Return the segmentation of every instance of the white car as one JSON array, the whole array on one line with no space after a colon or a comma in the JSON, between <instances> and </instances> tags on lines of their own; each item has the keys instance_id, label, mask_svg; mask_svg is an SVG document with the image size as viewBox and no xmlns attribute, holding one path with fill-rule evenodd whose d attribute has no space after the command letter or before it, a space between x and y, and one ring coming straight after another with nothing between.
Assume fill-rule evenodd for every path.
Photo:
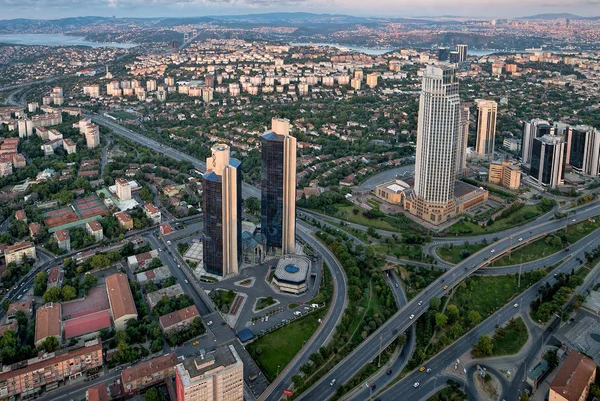
<instances>
[{"instance_id":1,"label":"white car","mask_svg":"<svg viewBox=\"0 0 600 401\"><path fill-rule=\"evenodd\" d=\"M519 238L518 240L519 242L523 241L523 238Z\"/></svg>"},{"instance_id":2,"label":"white car","mask_svg":"<svg viewBox=\"0 0 600 401\"><path fill-rule=\"evenodd\" d=\"M418 304L420 307L423 303L423 301L419 301Z\"/></svg>"},{"instance_id":3,"label":"white car","mask_svg":"<svg viewBox=\"0 0 600 401\"><path fill-rule=\"evenodd\" d=\"M494 253L495 251L495 249L493 249L492 248L491 253Z\"/></svg>"},{"instance_id":4,"label":"white car","mask_svg":"<svg viewBox=\"0 0 600 401\"><path fill-rule=\"evenodd\" d=\"M420 383L419 382L415 382L413 385L414 388L420 387L419 386Z\"/></svg>"},{"instance_id":5,"label":"white car","mask_svg":"<svg viewBox=\"0 0 600 401\"><path fill-rule=\"evenodd\" d=\"M187 284L189 284L188 280L186 279L183 281Z\"/></svg>"},{"instance_id":6,"label":"white car","mask_svg":"<svg viewBox=\"0 0 600 401\"><path fill-rule=\"evenodd\" d=\"M336 379L332 379L330 383L330 386L332 386L336 383Z\"/></svg>"},{"instance_id":7,"label":"white car","mask_svg":"<svg viewBox=\"0 0 600 401\"><path fill-rule=\"evenodd\" d=\"M572 222L576 222L576 221L575 217L573 220L572 218Z\"/></svg>"},{"instance_id":8,"label":"white car","mask_svg":"<svg viewBox=\"0 0 600 401\"><path fill-rule=\"evenodd\" d=\"M513 308L516 308L520 305L517 303L516 302L513 306L515 307Z\"/></svg>"},{"instance_id":9,"label":"white car","mask_svg":"<svg viewBox=\"0 0 600 401\"><path fill-rule=\"evenodd\" d=\"M213 324L213 321L208 321L207 324L207 326L209 326Z\"/></svg>"},{"instance_id":10,"label":"white car","mask_svg":"<svg viewBox=\"0 0 600 401\"><path fill-rule=\"evenodd\" d=\"M411 314L409 317L410 320L414 319L414 314Z\"/></svg>"}]
</instances>

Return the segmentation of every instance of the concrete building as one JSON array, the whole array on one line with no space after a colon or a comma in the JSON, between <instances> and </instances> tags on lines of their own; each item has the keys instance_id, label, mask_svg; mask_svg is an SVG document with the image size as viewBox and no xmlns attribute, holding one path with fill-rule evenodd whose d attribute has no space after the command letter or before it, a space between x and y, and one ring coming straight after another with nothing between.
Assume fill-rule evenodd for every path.
<instances>
[{"instance_id":1,"label":"concrete building","mask_svg":"<svg viewBox=\"0 0 600 401\"><path fill-rule=\"evenodd\" d=\"M239 160L230 158L230 149L228 145L218 143L211 148L212 155L206 161L207 170L203 176L204 191L203 196L203 209L205 218L203 239L204 259L204 268L206 272L224 277L238 274L241 255L242 188L241 183L241 164Z\"/></svg>"},{"instance_id":2,"label":"concrete building","mask_svg":"<svg viewBox=\"0 0 600 401\"><path fill-rule=\"evenodd\" d=\"M147 202L144 206L145 215L151 220L153 224L160 224L161 220L161 212L157 207L152 204L148 203Z\"/></svg>"},{"instance_id":3,"label":"concrete building","mask_svg":"<svg viewBox=\"0 0 600 401\"><path fill-rule=\"evenodd\" d=\"M99 340L87 342L83 347L61 350L34 358L9 366L5 366L0 375L0 396L6 399L17 396L35 394L44 386L47 391L53 388L57 388L59 382L65 382L80 377L88 370L101 367L103 362L102 353L102 346Z\"/></svg>"},{"instance_id":4,"label":"concrete building","mask_svg":"<svg viewBox=\"0 0 600 401\"><path fill-rule=\"evenodd\" d=\"M151 292L146 294L146 299L151 309L152 309L165 297L171 299L175 299L184 294L183 289L180 284L176 284L171 286L157 290L158 291Z\"/></svg>"},{"instance_id":5,"label":"concrete building","mask_svg":"<svg viewBox=\"0 0 600 401\"><path fill-rule=\"evenodd\" d=\"M529 175L542 186L550 188L554 188L564 183L564 170L566 150L566 143L563 136L546 135L534 139L532 149L530 168Z\"/></svg>"},{"instance_id":6,"label":"concrete building","mask_svg":"<svg viewBox=\"0 0 600 401\"><path fill-rule=\"evenodd\" d=\"M410 188L409 184L397 178L396 180L378 185L376 188L375 195L379 198L391 204L398 204L402 205L404 201L406 195L406 191Z\"/></svg>"},{"instance_id":7,"label":"concrete building","mask_svg":"<svg viewBox=\"0 0 600 401\"><path fill-rule=\"evenodd\" d=\"M98 221L94 220L93 220L86 223L86 231L95 238L96 241L101 241L103 238L103 230L101 225Z\"/></svg>"},{"instance_id":8,"label":"concrete building","mask_svg":"<svg viewBox=\"0 0 600 401\"><path fill-rule=\"evenodd\" d=\"M489 167L488 181L494 184L498 184L513 190L518 190L520 186L521 170L514 164L510 161L503 161L499 163L491 163Z\"/></svg>"},{"instance_id":9,"label":"concrete building","mask_svg":"<svg viewBox=\"0 0 600 401\"><path fill-rule=\"evenodd\" d=\"M157 250L153 249L153 250L134 255L127 257L127 264L130 269L134 270L143 269L149 266L154 258L159 258L159 254Z\"/></svg>"},{"instance_id":10,"label":"concrete building","mask_svg":"<svg viewBox=\"0 0 600 401\"><path fill-rule=\"evenodd\" d=\"M124 201L129 200L132 198L131 191L131 187L129 183L126 179L122 178L117 178L115 181L115 188L116 194L119 200Z\"/></svg>"},{"instance_id":11,"label":"concrete building","mask_svg":"<svg viewBox=\"0 0 600 401\"><path fill-rule=\"evenodd\" d=\"M351 87L355 90L360 90L361 88L362 80L357 78L352 78L350 81L350 83Z\"/></svg>"},{"instance_id":12,"label":"concrete building","mask_svg":"<svg viewBox=\"0 0 600 401\"><path fill-rule=\"evenodd\" d=\"M67 154L72 154L76 153L76 144L71 139L67 138L66 138L64 139L63 140L63 147Z\"/></svg>"},{"instance_id":13,"label":"concrete building","mask_svg":"<svg viewBox=\"0 0 600 401\"><path fill-rule=\"evenodd\" d=\"M583 355L576 351L572 350L557 373L550 385L548 399L550 401L585 401L589 393L591 384L595 382L597 365L595 361Z\"/></svg>"},{"instance_id":14,"label":"concrete building","mask_svg":"<svg viewBox=\"0 0 600 401\"><path fill-rule=\"evenodd\" d=\"M121 273L117 273L106 277L105 281L110 305L111 313L113 318L115 329L120 330L124 330L127 321L131 319L137 319L137 312L129 284L126 274Z\"/></svg>"},{"instance_id":15,"label":"concrete building","mask_svg":"<svg viewBox=\"0 0 600 401\"><path fill-rule=\"evenodd\" d=\"M445 222L455 215L454 184L456 175L457 151L460 129L460 103L458 83L454 67L447 65L440 66L428 65L424 72L419 107L415 172L415 184L412 198L405 201L405 208L418 217L430 223L437 225Z\"/></svg>"},{"instance_id":16,"label":"concrete building","mask_svg":"<svg viewBox=\"0 0 600 401\"><path fill-rule=\"evenodd\" d=\"M598 176L600 173L600 130L587 126L567 127L567 146L566 159L565 163L571 165L573 169L585 175L592 176Z\"/></svg>"},{"instance_id":17,"label":"concrete building","mask_svg":"<svg viewBox=\"0 0 600 401\"><path fill-rule=\"evenodd\" d=\"M475 151L479 158L482 158L488 160L492 159L494 155L494 146L497 115L497 105L496 101L476 99L477 107L477 121L476 144Z\"/></svg>"},{"instance_id":18,"label":"concrete building","mask_svg":"<svg viewBox=\"0 0 600 401\"><path fill-rule=\"evenodd\" d=\"M62 285L63 280L64 276L64 272L61 267L62 266L57 266L50 268L48 272L47 287L49 289L55 287L59 287L59 289Z\"/></svg>"},{"instance_id":19,"label":"concrete building","mask_svg":"<svg viewBox=\"0 0 600 401\"><path fill-rule=\"evenodd\" d=\"M273 284L277 286L279 291L294 294L298 294L306 292L308 288L307 285L310 275L311 266L310 263L310 259L304 256L295 255L293 256L287 256L279 260L273 276Z\"/></svg>"},{"instance_id":20,"label":"concrete building","mask_svg":"<svg viewBox=\"0 0 600 401\"><path fill-rule=\"evenodd\" d=\"M58 230L53 233L53 236L60 250L61 249L67 251L65 252L70 252L71 250L70 237L68 231L61 229Z\"/></svg>"},{"instance_id":21,"label":"concrete building","mask_svg":"<svg viewBox=\"0 0 600 401\"><path fill-rule=\"evenodd\" d=\"M38 308L36 312L35 329L35 336L34 343L36 347L40 346L48 337L55 337L60 344L61 340L61 308L59 303L50 303Z\"/></svg>"},{"instance_id":22,"label":"concrete building","mask_svg":"<svg viewBox=\"0 0 600 401\"><path fill-rule=\"evenodd\" d=\"M165 379L175 375L175 367L178 363L176 353L172 353L157 357L145 362L138 363L121 371L121 381L125 394L132 394L136 393L140 390L161 382Z\"/></svg>"},{"instance_id":23,"label":"concrete building","mask_svg":"<svg viewBox=\"0 0 600 401\"><path fill-rule=\"evenodd\" d=\"M456 50L458 53L459 58L458 61L460 63L466 61L468 56L468 45L464 44L459 44L457 45L456 46Z\"/></svg>"},{"instance_id":24,"label":"concrete building","mask_svg":"<svg viewBox=\"0 0 600 401\"><path fill-rule=\"evenodd\" d=\"M527 165L531 163L531 159L534 139L547 135L554 135L554 128L546 120L538 119L534 119L528 122L524 122L523 132L521 145L522 155L522 163Z\"/></svg>"},{"instance_id":25,"label":"concrete building","mask_svg":"<svg viewBox=\"0 0 600 401\"><path fill-rule=\"evenodd\" d=\"M7 265L14 262L18 265L22 264L25 259L32 259L36 260L37 258L35 246L32 242L24 241L25 242L20 242L10 246L8 246L4 253L5 257L5 261Z\"/></svg>"},{"instance_id":26,"label":"concrete building","mask_svg":"<svg viewBox=\"0 0 600 401\"><path fill-rule=\"evenodd\" d=\"M0 160L0 177L4 177L9 176L13 174L12 161L10 161Z\"/></svg>"},{"instance_id":27,"label":"concrete building","mask_svg":"<svg viewBox=\"0 0 600 401\"><path fill-rule=\"evenodd\" d=\"M133 229L133 220L129 214L125 212L118 212L114 214L118 221L120 226L125 230L129 230Z\"/></svg>"},{"instance_id":28,"label":"concrete building","mask_svg":"<svg viewBox=\"0 0 600 401\"><path fill-rule=\"evenodd\" d=\"M370 87L370 88L374 88L376 87L378 82L378 78L379 74L374 72L367 75L366 85Z\"/></svg>"},{"instance_id":29,"label":"concrete building","mask_svg":"<svg viewBox=\"0 0 600 401\"><path fill-rule=\"evenodd\" d=\"M176 366L176 389L177 401L240 401L244 399L244 389L243 364L234 347L230 345L217 347L214 353L203 354L193 359L187 359Z\"/></svg>"},{"instance_id":30,"label":"concrete building","mask_svg":"<svg viewBox=\"0 0 600 401\"><path fill-rule=\"evenodd\" d=\"M266 239L267 252L286 255L294 253L295 249L296 215L296 165L297 143L295 138L289 134L289 120L273 118L272 123L272 129L261 136L261 157L262 161L261 180L261 231Z\"/></svg>"},{"instance_id":31,"label":"concrete building","mask_svg":"<svg viewBox=\"0 0 600 401\"><path fill-rule=\"evenodd\" d=\"M469 107L462 107L461 109L459 134L457 147L456 158L456 179L461 179L466 173L466 169L467 147L469 131L470 112Z\"/></svg>"},{"instance_id":32,"label":"concrete building","mask_svg":"<svg viewBox=\"0 0 600 401\"><path fill-rule=\"evenodd\" d=\"M199 314L197 309L193 304L192 306L181 309L170 313L166 315L160 316L159 320L159 324L164 334L167 335L170 333L184 330L188 328L192 323L193 319L199 318Z\"/></svg>"}]
</instances>

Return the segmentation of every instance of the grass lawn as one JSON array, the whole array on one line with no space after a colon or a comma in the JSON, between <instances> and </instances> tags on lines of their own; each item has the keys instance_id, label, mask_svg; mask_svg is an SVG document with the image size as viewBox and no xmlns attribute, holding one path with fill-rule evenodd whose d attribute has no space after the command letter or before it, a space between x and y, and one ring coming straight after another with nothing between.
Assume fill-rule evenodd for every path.
<instances>
[{"instance_id":1,"label":"grass lawn","mask_svg":"<svg viewBox=\"0 0 600 401\"><path fill-rule=\"evenodd\" d=\"M509 355L518 353L521 349L528 339L528 332L525 324L522 318L518 317L517 319L511 319L505 327L501 327L497 329L492 339L493 349L493 356Z\"/></svg>"},{"instance_id":2,"label":"grass lawn","mask_svg":"<svg viewBox=\"0 0 600 401\"><path fill-rule=\"evenodd\" d=\"M481 249L487 246L487 244L475 243L473 244L463 245L448 247L450 246L437 247L436 252L442 259L450 263L456 264L459 263L467 257L475 253Z\"/></svg>"},{"instance_id":3,"label":"grass lawn","mask_svg":"<svg viewBox=\"0 0 600 401\"><path fill-rule=\"evenodd\" d=\"M334 217L368 227L372 227L376 229L380 229L393 232L405 232L414 234L415 232L426 233L430 232L426 228L413 221L405 216L397 216L387 215L370 219L363 215L364 210L356 205L336 205L337 211L334 216ZM359 210L355 215L354 210Z\"/></svg>"},{"instance_id":4,"label":"grass lawn","mask_svg":"<svg viewBox=\"0 0 600 401\"><path fill-rule=\"evenodd\" d=\"M462 220L454 224L448 228L449 234L460 235L468 235L486 233L491 233L505 230L508 228L521 225L543 214L543 211L536 205L525 205L513 213L503 218L498 219L492 224L485 227L482 227L474 223Z\"/></svg>"},{"instance_id":5,"label":"grass lawn","mask_svg":"<svg viewBox=\"0 0 600 401\"><path fill-rule=\"evenodd\" d=\"M230 309L234 299L235 299L236 293L233 291L217 290L213 290L209 295L213 301L220 310L224 310L222 305L227 305L227 311Z\"/></svg>"},{"instance_id":6,"label":"grass lawn","mask_svg":"<svg viewBox=\"0 0 600 401\"><path fill-rule=\"evenodd\" d=\"M351 235L368 244L368 243L372 242L367 234L364 230L358 229L335 223L332 222L331 224L337 227Z\"/></svg>"},{"instance_id":7,"label":"grass lawn","mask_svg":"<svg viewBox=\"0 0 600 401\"><path fill-rule=\"evenodd\" d=\"M271 297L262 297L264 298L259 298L256 304L256 311L261 310L266 308L276 303L276 301Z\"/></svg>"},{"instance_id":8,"label":"grass lawn","mask_svg":"<svg viewBox=\"0 0 600 401\"><path fill-rule=\"evenodd\" d=\"M400 259L406 259L418 261L423 261L423 247L420 245L416 245L398 244L391 246L384 244L373 245L372 247L375 252L380 254L394 256Z\"/></svg>"},{"instance_id":9,"label":"grass lawn","mask_svg":"<svg viewBox=\"0 0 600 401\"><path fill-rule=\"evenodd\" d=\"M308 340L319 325L318 319L323 317L326 313L326 309L322 309L294 321L279 329L262 337L246 346L246 348L265 374L269 381L273 381L277 375L278 365L280 372L287 364L299 351L302 348L303 342Z\"/></svg>"},{"instance_id":10,"label":"grass lawn","mask_svg":"<svg viewBox=\"0 0 600 401\"><path fill-rule=\"evenodd\" d=\"M467 401L467 395L459 389L452 387L446 387L432 396L426 401Z\"/></svg>"},{"instance_id":11,"label":"grass lawn","mask_svg":"<svg viewBox=\"0 0 600 401\"><path fill-rule=\"evenodd\" d=\"M122 111L110 111L112 112L108 113L116 118L124 120L135 120L137 117L135 115Z\"/></svg>"}]
</instances>

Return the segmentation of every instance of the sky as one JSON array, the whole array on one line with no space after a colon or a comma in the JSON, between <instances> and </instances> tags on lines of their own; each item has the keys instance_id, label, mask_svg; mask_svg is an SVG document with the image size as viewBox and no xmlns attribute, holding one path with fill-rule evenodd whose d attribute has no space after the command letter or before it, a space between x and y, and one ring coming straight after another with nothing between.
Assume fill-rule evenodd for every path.
<instances>
[{"instance_id":1,"label":"sky","mask_svg":"<svg viewBox=\"0 0 600 401\"><path fill-rule=\"evenodd\" d=\"M80 16L153 17L170 17L193 16L302 11L320 13L339 13L360 16L427 16L456 15L472 17L506 18L545 13L558 13L567 12L584 16L600 16L600 0L505 0L492 2L487 0L411 0L376 0L369 2L362 0L0 0L0 19L26 18L37 19L49 19Z\"/></svg>"}]
</instances>

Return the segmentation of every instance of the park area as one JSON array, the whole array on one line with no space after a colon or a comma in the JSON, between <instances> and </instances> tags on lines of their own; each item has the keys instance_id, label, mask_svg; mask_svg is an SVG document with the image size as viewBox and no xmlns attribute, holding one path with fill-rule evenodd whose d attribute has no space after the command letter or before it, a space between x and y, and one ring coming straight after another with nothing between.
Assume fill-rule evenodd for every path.
<instances>
[{"instance_id":1,"label":"park area","mask_svg":"<svg viewBox=\"0 0 600 401\"><path fill-rule=\"evenodd\" d=\"M518 353L528 340L528 330L522 318L519 317L515 319L511 319L507 325L503 327L499 327L496 331L492 339L492 344L493 348L492 352L492 356L497 356L510 355Z\"/></svg>"},{"instance_id":2,"label":"park area","mask_svg":"<svg viewBox=\"0 0 600 401\"><path fill-rule=\"evenodd\" d=\"M461 262L468 257L482 249L488 245L487 243L474 243L472 244L466 243L462 245L455 245L451 244L436 248L436 252L439 257L445 261L450 263L457 264Z\"/></svg>"},{"instance_id":3,"label":"park area","mask_svg":"<svg viewBox=\"0 0 600 401\"><path fill-rule=\"evenodd\" d=\"M301 349L305 341L309 339L317 328L319 324L318 320L324 316L326 312L324 308L309 314L286 325L281 328L263 336L246 346L247 350L257 363L269 381L273 381L277 375Z\"/></svg>"}]
</instances>

